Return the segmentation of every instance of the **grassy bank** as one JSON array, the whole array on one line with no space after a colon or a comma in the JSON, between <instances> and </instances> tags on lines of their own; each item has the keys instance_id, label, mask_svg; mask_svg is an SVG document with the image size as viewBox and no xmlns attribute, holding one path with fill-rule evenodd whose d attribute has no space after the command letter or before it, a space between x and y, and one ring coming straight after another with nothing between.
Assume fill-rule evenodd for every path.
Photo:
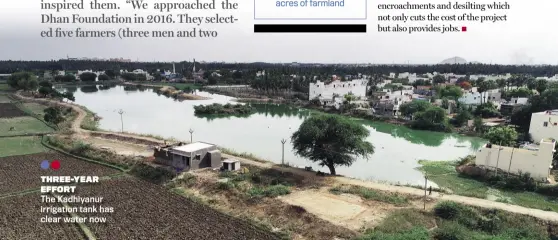
<instances>
[{"instance_id":1,"label":"grassy bank","mask_svg":"<svg viewBox=\"0 0 558 240\"><path fill-rule=\"evenodd\" d=\"M86 115L80 126L83 129L92 131L96 131L100 130L98 126L98 122L96 118L95 120L96 114L85 107L84 106L80 106L86 113Z\"/></svg>"},{"instance_id":2,"label":"grassy bank","mask_svg":"<svg viewBox=\"0 0 558 240\"><path fill-rule=\"evenodd\" d=\"M6 137L0 138L0 157L4 157L18 155L22 155L38 153L46 151L45 147L41 143L40 137L34 136L29 136L27 137Z\"/></svg>"},{"instance_id":3,"label":"grassy bank","mask_svg":"<svg viewBox=\"0 0 558 240\"><path fill-rule=\"evenodd\" d=\"M491 200L513 204L526 207L550 211L558 211L558 203L557 199L532 192L524 192L512 191L494 188L485 182L470 178L459 174L455 169L459 162L443 161L418 161L422 166L418 168L427 175L430 181L436 183L439 187L451 190L454 194Z\"/></svg>"},{"instance_id":4,"label":"grassy bank","mask_svg":"<svg viewBox=\"0 0 558 240\"><path fill-rule=\"evenodd\" d=\"M531 217L513 214L497 210L481 209L467 206L452 202L442 202L437 204L432 211L425 211L411 208L396 210L386 217L377 227L372 230L368 230L364 236L356 238L360 240L428 240L432 239L443 240L531 240L539 240L556 239L556 235L558 228L554 223L543 222Z\"/></svg>"},{"instance_id":5,"label":"grassy bank","mask_svg":"<svg viewBox=\"0 0 558 240\"><path fill-rule=\"evenodd\" d=\"M410 202L407 197L396 193L392 193L384 192L372 189L359 186L344 185L342 186L337 186L330 189L329 191L335 194L339 194L343 193L357 195L365 199L370 200L388 203L392 204L396 206L408 206Z\"/></svg>"}]
</instances>

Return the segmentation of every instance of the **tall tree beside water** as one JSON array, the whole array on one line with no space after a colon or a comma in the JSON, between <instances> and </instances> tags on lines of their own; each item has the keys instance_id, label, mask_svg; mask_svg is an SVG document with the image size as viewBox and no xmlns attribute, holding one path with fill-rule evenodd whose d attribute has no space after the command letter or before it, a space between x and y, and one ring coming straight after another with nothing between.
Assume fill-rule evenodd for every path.
<instances>
[{"instance_id":1,"label":"tall tree beside water","mask_svg":"<svg viewBox=\"0 0 558 240\"><path fill-rule=\"evenodd\" d=\"M305 120L296 132L292 135L291 140L296 154L309 159L314 162L318 162L320 166L327 166L333 176L336 174L335 166L350 166L356 159L356 157L362 157L367 158L374 153L374 146L365 139L369 135L369 131L361 124L351 121L346 118L334 115L315 115Z\"/></svg>"}]
</instances>

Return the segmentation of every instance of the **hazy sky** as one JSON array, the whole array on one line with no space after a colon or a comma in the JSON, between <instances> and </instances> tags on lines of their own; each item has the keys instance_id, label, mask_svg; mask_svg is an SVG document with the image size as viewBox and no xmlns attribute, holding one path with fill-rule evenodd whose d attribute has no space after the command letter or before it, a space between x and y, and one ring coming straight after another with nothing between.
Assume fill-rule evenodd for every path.
<instances>
[{"instance_id":1,"label":"hazy sky","mask_svg":"<svg viewBox=\"0 0 558 240\"><path fill-rule=\"evenodd\" d=\"M426 14L430 13L447 15L473 12L478 15L494 15L494 11L487 10L486 12L464 10L455 12L438 10L411 11L407 10L377 10L377 3L407 3L400 0L368 1L368 21L304 21L304 23L367 23L368 34L254 34L252 24L257 23L285 23L277 21L253 21L254 2L250 0L238 1L240 8L233 14L240 20L237 24L219 25L204 25L206 29L219 30L219 37L212 39L189 38L183 39L49 39L40 37L40 31L51 27L74 28L119 29L122 25L96 25L41 24L41 13L49 13L40 9L40 0L0 0L0 60L44 60L64 58L68 55L72 57L93 57L106 58L121 57L146 61L175 61L195 59L201 61L251 62L258 61L277 62L408 63L437 63L446 58L460 56L469 61L508 64L535 63L558 64L558 31L556 31L558 0L510 0L511 9L496 11L500 14L508 13L508 21L497 23L452 23L458 26L467 26L469 31L443 34L437 33L377 33L377 15L395 14L405 12L409 15ZM123 0L112 0L122 5L120 12L103 10L85 10L77 13L84 15L107 14L116 14L124 15L135 13ZM189 29L187 25L145 25L128 25L133 29ZM448 0L413 0L412 3L448 3ZM188 13L204 16L202 11L183 11L178 13ZM480 0L475 3L493 3L493 1ZM60 2L63 0L42 0L46 2ZM167 0L177 2L192 1L194 0ZM66 10L66 16L75 12ZM153 4L156 0L144 0ZM111 0L98 0L106 3ZM425 22L412 25L425 25ZM150 13L144 10L142 14ZM292 21L286 23L297 23Z\"/></svg>"}]
</instances>

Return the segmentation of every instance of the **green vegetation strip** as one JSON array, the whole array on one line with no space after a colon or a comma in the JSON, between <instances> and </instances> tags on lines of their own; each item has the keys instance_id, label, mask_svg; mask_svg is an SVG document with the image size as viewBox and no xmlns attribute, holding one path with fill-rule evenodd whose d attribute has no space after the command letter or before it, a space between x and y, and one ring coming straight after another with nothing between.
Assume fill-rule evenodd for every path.
<instances>
[{"instance_id":1,"label":"green vegetation strip","mask_svg":"<svg viewBox=\"0 0 558 240\"><path fill-rule=\"evenodd\" d=\"M85 161L101 165L112 168L118 170L122 172L126 172L126 169L107 163L99 161L89 159L79 156L69 153L59 148L53 146L49 144L47 140L46 141L44 135L41 140L41 144L42 144L46 147L53 150L72 157Z\"/></svg>"},{"instance_id":2,"label":"green vegetation strip","mask_svg":"<svg viewBox=\"0 0 558 240\"><path fill-rule=\"evenodd\" d=\"M530 208L534 208L549 211L558 211L558 201L554 198L533 192L521 191L515 191L498 188L492 186L485 182L464 176L458 173L455 168L460 165L458 162L444 161L418 161L422 166L418 168L427 175L430 181L434 181L441 189L449 189L454 194L485 199L494 200L500 202L508 203Z\"/></svg>"},{"instance_id":3,"label":"green vegetation strip","mask_svg":"<svg viewBox=\"0 0 558 240\"><path fill-rule=\"evenodd\" d=\"M34 112L23 105L23 101L16 99L12 96L9 96L9 98L13 100L12 103L17 107L28 115L40 121L49 127L56 131L57 130L59 130L60 129L56 126L47 122L40 116L35 113Z\"/></svg>"},{"instance_id":4,"label":"green vegetation strip","mask_svg":"<svg viewBox=\"0 0 558 240\"><path fill-rule=\"evenodd\" d=\"M39 137L33 136L26 136L24 137L12 137L0 138L0 157L4 157L22 155L33 154L43 152L47 149L40 143Z\"/></svg>"},{"instance_id":5,"label":"green vegetation strip","mask_svg":"<svg viewBox=\"0 0 558 240\"><path fill-rule=\"evenodd\" d=\"M404 196L394 193L389 193L375 190L359 186L350 186L344 185L342 186L337 186L330 189L330 193L331 192L335 194L339 194L344 193L357 195L365 199L388 203L393 204L397 206L407 206L409 203L409 199Z\"/></svg>"},{"instance_id":6,"label":"green vegetation strip","mask_svg":"<svg viewBox=\"0 0 558 240\"><path fill-rule=\"evenodd\" d=\"M425 211L412 208L396 210L389 215L377 226L373 229L367 230L364 236L356 238L360 240L430 240L432 239L443 240L539 240L556 239L556 231L558 227L555 223L546 223L530 217L497 210L483 209L446 201L438 203L435 207L433 211Z\"/></svg>"}]
</instances>

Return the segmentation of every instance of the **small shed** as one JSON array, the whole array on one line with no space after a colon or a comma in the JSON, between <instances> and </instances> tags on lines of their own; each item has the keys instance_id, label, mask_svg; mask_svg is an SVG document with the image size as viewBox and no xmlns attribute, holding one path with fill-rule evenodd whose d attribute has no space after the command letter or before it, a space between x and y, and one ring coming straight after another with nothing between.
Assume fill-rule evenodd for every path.
<instances>
[{"instance_id":1,"label":"small shed","mask_svg":"<svg viewBox=\"0 0 558 240\"><path fill-rule=\"evenodd\" d=\"M234 171L239 170L241 169L239 160L234 159L224 159L226 160L222 161L223 165L223 169L226 171Z\"/></svg>"}]
</instances>

